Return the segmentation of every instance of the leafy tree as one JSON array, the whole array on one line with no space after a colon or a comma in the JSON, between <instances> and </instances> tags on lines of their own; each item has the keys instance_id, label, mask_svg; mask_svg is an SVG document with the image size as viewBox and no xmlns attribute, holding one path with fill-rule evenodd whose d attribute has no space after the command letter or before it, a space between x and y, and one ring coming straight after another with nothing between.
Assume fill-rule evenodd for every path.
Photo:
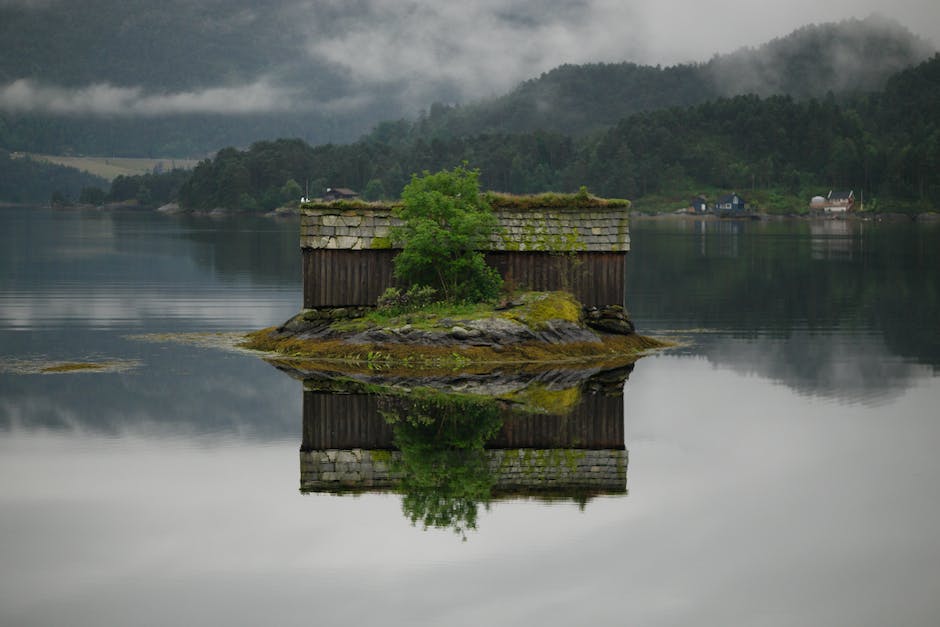
<instances>
[{"instance_id":1,"label":"leafy tree","mask_svg":"<svg viewBox=\"0 0 940 627\"><path fill-rule=\"evenodd\" d=\"M427 285L435 288L449 301L481 301L495 298L503 282L497 271L486 265L482 251L498 227L496 216L479 188L479 171L459 166L451 170L445 170L432 174L426 171L422 176L414 175L402 193L402 202L395 215L404 221L404 225L396 229L392 236L402 245L402 250L395 258L395 276L411 285Z\"/></svg>"},{"instance_id":2,"label":"leafy tree","mask_svg":"<svg viewBox=\"0 0 940 627\"><path fill-rule=\"evenodd\" d=\"M372 201L380 200L385 197L385 191L382 180L373 178L367 184L362 195L365 200Z\"/></svg>"},{"instance_id":3,"label":"leafy tree","mask_svg":"<svg viewBox=\"0 0 940 627\"><path fill-rule=\"evenodd\" d=\"M83 204L101 205L105 201L106 195L105 191L98 187L83 187L79 196L79 202Z\"/></svg>"},{"instance_id":4,"label":"leafy tree","mask_svg":"<svg viewBox=\"0 0 940 627\"><path fill-rule=\"evenodd\" d=\"M58 206L67 206L71 205L70 201L67 198L61 191L55 190L52 194L50 198L50 204L55 207Z\"/></svg>"},{"instance_id":5,"label":"leafy tree","mask_svg":"<svg viewBox=\"0 0 940 627\"><path fill-rule=\"evenodd\" d=\"M288 202L296 203L303 195L303 189L299 184L299 183L290 177L281 189L282 201L280 201L285 203Z\"/></svg>"}]
</instances>

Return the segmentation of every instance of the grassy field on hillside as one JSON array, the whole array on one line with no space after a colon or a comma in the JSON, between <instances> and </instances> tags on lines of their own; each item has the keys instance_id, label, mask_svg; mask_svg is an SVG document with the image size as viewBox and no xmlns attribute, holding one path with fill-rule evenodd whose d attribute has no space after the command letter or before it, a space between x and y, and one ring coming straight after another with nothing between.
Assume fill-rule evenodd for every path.
<instances>
[{"instance_id":1,"label":"grassy field on hillside","mask_svg":"<svg viewBox=\"0 0 940 627\"><path fill-rule=\"evenodd\" d=\"M174 168L191 169L198 163L198 159L146 158L64 156L56 155L28 154L32 159L61 165L78 169L106 179L110 181L121 175L138 175L153 172L155 167L160 166L165 172Z\"/></svg>"}]
</instances>

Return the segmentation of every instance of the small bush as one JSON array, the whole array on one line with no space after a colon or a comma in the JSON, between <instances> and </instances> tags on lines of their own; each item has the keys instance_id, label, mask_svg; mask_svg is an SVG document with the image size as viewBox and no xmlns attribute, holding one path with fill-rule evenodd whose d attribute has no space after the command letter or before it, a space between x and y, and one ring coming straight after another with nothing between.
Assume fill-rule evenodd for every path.
<instances>
[{"instance_id":1,"label":"small bush","mask_svg":"<svg viewBox=\"0 0 940 627\"><path fill-rule=\"evenodd\" d=\"M377 304L380 308L388 310L394 313L403 313L423 308L436 301L437 290L429 286L415 285L405 292L395 287L388 288L379 298Z\"/></svg>"}]
</instances>

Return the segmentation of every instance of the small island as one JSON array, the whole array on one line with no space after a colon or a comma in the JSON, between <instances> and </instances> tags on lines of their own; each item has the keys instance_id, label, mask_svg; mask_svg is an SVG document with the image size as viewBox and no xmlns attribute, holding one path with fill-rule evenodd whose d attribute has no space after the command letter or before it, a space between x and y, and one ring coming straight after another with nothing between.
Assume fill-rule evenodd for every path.
<instances>
[{"instance_id":1,"label":"small island","mask_svg":"<svg viewBox=\"0 0 940 627\"><path fill-rule=\"evenodd\" d=\"M248 334L244 347L273 353L275 358L303 361L311 371L328 364L348 370L425 371L484 368L502 364L598 367L622 367L647 351L667 345L662 341L638 335L624 306L625 256L629 248L628 202L595 198L585 190L569 195L510 196L480 193L477 171L461 168L413 177L398 204L386 205L345 201L307 204L302 208L301 245L304 263L304 309L284 324Z\"/></svg>"}]
</instances>

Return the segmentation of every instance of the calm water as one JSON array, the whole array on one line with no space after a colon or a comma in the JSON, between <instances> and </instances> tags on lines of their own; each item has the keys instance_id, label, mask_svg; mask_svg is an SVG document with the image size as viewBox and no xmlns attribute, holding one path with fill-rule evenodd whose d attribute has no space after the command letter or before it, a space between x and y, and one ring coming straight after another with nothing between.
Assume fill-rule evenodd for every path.
<instances>
[{"instance_id":1,"label":"calm water","mask_svg":"<svg viewBox=\"0 0 940 627\"><path fill-rule=\"evenodd\" d=\"M298 452L303 436L303 385L255 358L211 348L138 338L141 334L246 330L281 322L301 307L296 223L254 219L211 220L148 214L74 213L1 209L0 231L0 625L334 624L437 625L574 625L587 623L653 625L935 625L940 615L940 506L936 485L940 472L940 228L927 226L826 223L634 222L628 303L640 331L683 337L685 347L639 361L624 387L625 445L629 452L626 493L577 501L501 498L482 509L465 542L451 530L412 526L398 494L385 492L348 496L301 492ZM110 373L34 374L43 364L83 360L116 361L124 367Z\"/></svg>"}]
</instances>

